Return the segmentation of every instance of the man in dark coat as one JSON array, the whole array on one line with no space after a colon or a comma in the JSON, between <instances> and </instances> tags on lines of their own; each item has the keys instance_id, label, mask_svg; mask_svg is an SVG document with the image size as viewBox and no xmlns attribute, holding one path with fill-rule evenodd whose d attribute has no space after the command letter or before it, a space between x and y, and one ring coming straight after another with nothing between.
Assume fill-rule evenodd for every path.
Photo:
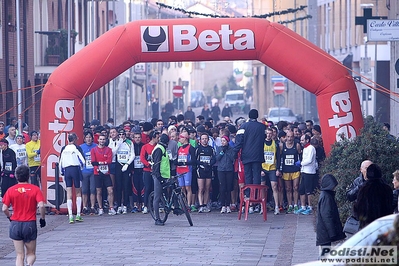
<instances>
[{"instance_id":1,"label":"man in dark coat","mask_svg":"<svg viewBox=\"0 0 399 266\"><path fill-rule=\"evenodd\" d=\"M189 120L194 123L195 123L195 115L194 111L193 111L191 106L189 106L188 105L187 110L184 114L184 116L185 120Z\"/></svg>"},{"instance_id":2,"label":"man in dark coat","mask_svg":"<svg viewBox=\"0 0 399 266\"><path fill-rule=\"evenodd\" d=\"M343 232L343 228L340 219L337 205L335 199L335 192L334 190L338 183L335 177L331 174L327 174L322 177L320 188L321 191L318 203L317 219L316 228L316 246L330 246L332 242L334 242L345 238L346 236Z\"/></svg>"},{"instance_id":3,"label":"man in dark coat","mask_svg":"<svg viewBox=\"0 0 399 266\"><path fill-rule=\"evenodd\" d=\"M366 181L359 191L356 202L354 206L354 213L356 217L360 222L360 229L366 226L375 220L379 218L387 215L392 214L392 205L393 199L392 194L392 190L388 184L382 179L382 174L381 170L379 166L375 164L371 164L367 169Z\"/></svg>"},{"instance_id":4,"label":"man in dark coat","mask_svg":"<svg viewBox=\"0 0 399 266\"><path fill-rule=\"evenodd\" d=\"M221 111L219 107L217 101L212 108L211 112L211 116L214 121L214 125L217 125L219 120L220 120L220 115Z\"/></svg>"},{"instance_id":5,"label":"man in dark coat","mask_svg":"<svg viewBox=\"0 0 399 266\"><path fill-rule=\"evenodd\" d=\"M348 201L353 202L357 199L357 196L360 189L363 185L365 181L365 178L367 171L368 166L372 164L372 161L368 160L366 160L362 162L360 168L360 174L353 182L350 186L346 193L347 199Z\"/></svg>"},{"instance_id":6,"label":"man in dark coat","mask_svg":"<svg viewBox=\"0 0 399 266\"><path fill-rule=\"evenodd\" d=\"M264 161L264 143L266 126L264 124L257 121L258 116L258 112L255 108L249 111L249 121L241 125L240 129L237 132L236 137L236 141L234 149L237 155L241 149L241 159L244 165L245 179L245 184L260 184L261 180L261 173L262 167L261 165Z\"/></svg>"},{"instance_id":7,"label":"man in dark coat","mask_svg":"<svg viewBox=\"0 0 399 266\"><path fill-rule=\"evenodd\" d=\"M221 112L223 118L226 117L231 117L229 118L233 117L233 114L231 108L228 103L226 103L222 110L222 114Z\"/></svg>"}]
</instances>

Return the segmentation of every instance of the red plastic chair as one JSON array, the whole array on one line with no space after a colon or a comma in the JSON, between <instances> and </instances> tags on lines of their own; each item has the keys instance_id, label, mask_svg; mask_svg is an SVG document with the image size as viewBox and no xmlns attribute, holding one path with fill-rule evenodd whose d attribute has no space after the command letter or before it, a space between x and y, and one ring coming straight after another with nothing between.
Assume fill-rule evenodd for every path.
<instances>
[{"instance_id":1,"label":"red plastic chair","mask_svg":"<svg viewBox=\"0 0 399 266\"><path fill-rule=\"evenodd\" d=\"M240 189L240 206L238 212L239 213L238 217L239 221L241 218L243 205L245 204L245 220L249 219L248 218L248 213L250 205L250 204L255 203L260 203L262 207L263 213L263 218L265 222L267 219L267 210L266 206L267 196L267 191L268 187L265 185L246 185ZM250 193L249 198L245 197L245 193L243 192L247 189L251 190L250 191Z\"/></svg>"}]
</instances>

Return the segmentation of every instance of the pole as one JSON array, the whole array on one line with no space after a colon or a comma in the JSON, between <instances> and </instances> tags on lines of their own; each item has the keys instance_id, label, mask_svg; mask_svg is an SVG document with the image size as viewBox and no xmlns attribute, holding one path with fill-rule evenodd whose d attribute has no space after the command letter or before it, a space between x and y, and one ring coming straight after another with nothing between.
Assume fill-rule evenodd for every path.
<instances>
[{"instance_id":1,"label":"pole","mask_svg":"<svg viewBox=\"0 0 399 266\"><path fill-rule=\"evenodd\" d=\"M57 161L55 164L55 206L58 211L60 211L60 207L59 190L59 164Z\"/></svg>"},{"instance_id":2,"label":"pole","mask_svg":"<svg viewBox=\"0 0 399 266\"><path fill-rule=\"evenodd\" d=\"M91 42L93 42L95 38L94 36L95 34L95 28L94 30L95 24L95 15L94 4L94 0L92 0L91 3ZM96 111L95 106L96 108L96 103L95 98L96 92L95 92L91 95L92 99L92 119L93 119L97 118L95 116Z\"/></svg>"},{"instance_id":3,"label":"pole","mask_svg":"<svg viewBox=\"0 0 399 266\"><path fill-rule=\"evenodd\" d=\"M16 26L17 46L17 73L18 91L17 95L18 109L18 130L20 135L22 132L22 91L21 70L21 49L20 28L20 17L19 12L20 14L20 9L19 0L16 0Z\"/></svg>"},{"instance_id":4,"label":"pole","mask_svg":"<svg viewBox=\"0 0 399 266\"><path fill-rule=\"evenodd\" d=\"M68 0L68 16L67 21L68 19L67 32L67 57L69 58L71 55L71 14L72 8L71 10L72 0Z\"/></svg>"}]
</instances>

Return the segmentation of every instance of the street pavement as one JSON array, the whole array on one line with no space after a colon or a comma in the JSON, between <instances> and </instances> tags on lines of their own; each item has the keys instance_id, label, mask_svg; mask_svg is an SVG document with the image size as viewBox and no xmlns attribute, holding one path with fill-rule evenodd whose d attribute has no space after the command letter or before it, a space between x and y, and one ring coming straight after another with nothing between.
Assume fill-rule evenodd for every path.
<instances>
[{"instance_id":1,"label":"street pavement","mask_svg":"<svg viewBox=\"0 0 399 266\"><path fill-rule=\"evenodd\" d=\"M179 217L171 214L164 226L155 226L150 214L139 213L113 216L84 216L84 222L69 225L67 215L46 215L47 227L38 229L39 235L37 241L37 259L35 265L71 265L75 266L118 265L188 265L192 266L199 265L294 265L300 263L317 260L318 254L318 249L315 245L314 216L283 214L275 216L272 212L268 212L268 220L264 222L262 216L257 213L249 215L248 220L244 221L244 215L240 221L236 212L229 214L221 214L215 210L209 213L191 213L194 225L190 227L184 215ZM12 242L8 237L9 222L5 216L0 215L0 266L7 266L15 265L15 255Z\"/></svg>"}]
</instances>

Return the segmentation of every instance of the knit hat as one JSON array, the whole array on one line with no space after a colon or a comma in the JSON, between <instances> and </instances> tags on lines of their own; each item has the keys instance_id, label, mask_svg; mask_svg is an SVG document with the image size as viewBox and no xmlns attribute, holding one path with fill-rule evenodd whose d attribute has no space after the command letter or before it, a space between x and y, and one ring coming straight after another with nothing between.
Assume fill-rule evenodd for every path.
<instances>
[{"instance_id":1,"label":"knit hat","mask_svg":"<svg viewBox=\"0 0 399 266\"><path fill-rule=\"evenodd\" d=\"M177 130L177 129L174 125L170 125L167 130L168 132L168 133L172 130Z\"/></svg>"},{"instance_id":2,"label":"knit hat","mask_svg":"<svg viewBox=\"0 0 399 266\"><path fill-rule=\"evenodd\" d=\"M382 178L382 172L380 167L376 164L371 164L367 167L367 171L366 175L368 179L378 179Z\"/></svg>"},{"instance_id":3,"label":"knit hat","mask_svg":"<svg viewBox=\"0 0 399 266\"><path fill-rule=\"evenodd\" d=\"M250 119L257 119L259 117L258 110L254 109L252 109L249 111L249 115L248 115Z\"/></svg>"},{"instance_id":4,"label":"knit hat","mask_svg":"<svg viewBox=\"0 0 399 266\"><path fill-rule=\"evenodd\" d=\"M230 141L229 137L225 135L223 135L222 138L225 139L228 143Z\"/></svg>"},{"instance_id":5,"label":"knit hat","mask_svg":"<svg viewBox=\"0 0 399 266\"><path fill-rule=\"evenodd\" d=\"M234 125L230 125L229 124L228 129L231 134L237 133L237 130L235 126Z\"/></svg>"},{"instance_id":6,"label":"knit hat","mask_svg":"<svg viewBox=\"0 0 399 266\"><path fill-rule=\"evenodd\" d=\"M153 125L149 122L144 122L143 125L143 131L149 131L153 129Z\"/></svg>"},{"instance_id":7,"label":"knit hat","mask_svg":"<svg viewBox=\"0 0 399 266\"><path fill-rule=\"evenodd\" d=\"M164 134L163 133L160 137L159 142L163 144L168 145L169 141L169 139L168 135Z\"/></svg>"},{"instance_id":8,"label":"knit hat","mask_svg":"<svg viewBox=\"0 0 399 266\"><path fill-rule=\"evenodd\" d=\"M197 128L197 132L200 133L206 132L205 127L203 125L199 125Z\"/></svg>"}]
</instances>

